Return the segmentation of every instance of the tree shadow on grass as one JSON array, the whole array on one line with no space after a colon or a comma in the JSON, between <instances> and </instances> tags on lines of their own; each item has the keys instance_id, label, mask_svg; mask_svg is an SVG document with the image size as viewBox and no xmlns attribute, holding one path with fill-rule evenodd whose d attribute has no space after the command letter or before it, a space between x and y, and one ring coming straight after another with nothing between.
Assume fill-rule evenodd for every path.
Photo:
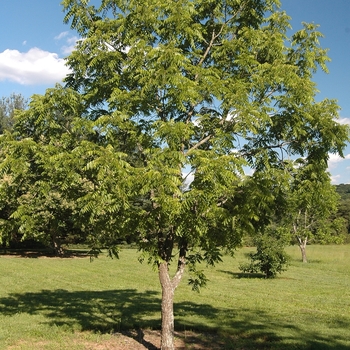
<instances>
[{"instance_id":1,"label":"tree shadow on grass","mask_svg":"<svg viewBox=\"0 0 350 350\"><path fill-rule=\"evenodd\" d=\"M6 298L0 298L0 313L7 315L12 315L18 313L26 313L32 315L43 315L47 320L50 325L74 327L78 327L84 331L109 332L118 331L122 329L137 328L146 326L153 327L159 327L159 322L147 319L147 315L153 316L159 310L160 300L159 293L152 291L147 291L143 293L139 293L133 289L98 291L70 291L58 289L56 290L43 290L39 292L15 293L11 294Z\"/></svg>"},{"instance_id":2,"label":"tree shadow on grass","mask_svg":"<svg viewBox=\"0 0 350 350\"><path fill-rule=\"evenodd\" d=\"M260 273L245 273L243 272L239 273L226 270L219 270L218 272L224 273L230 275L234 278L252 278L261 279L265 279L266 277L264 274Z\"/></svg>"},{"instance_id":3,"label":"tree shadow on grass","mask_svg":"<svg viewBox=\"0 0 350 350\"><path fill-rule=\"evenodd\" d=\"M48 257L46 258L56 257L52 250L44 249L30 249L32 250L24 249L4 249L0 250L0 255L16 257L27 258L33 258Z\"/></svg>"},{"instance_id":4,"label":"tree shadow on grass","mask_svg":"<svg viewBox=\"0 0 350 350\"><path fill-rule=\"evenodd\" d=\"M122 332L137 341L148 349L158 349L155 345L145 340L141 329L160 329L160 293L153 291L139 292L134 289L129 289L98 291L73 291L59 290L43 290L39 292L13 293L0 299L0 313L6 316L11 316L21 313L32 315L42 315L50 326L61 326L66 329L106 333L117 332ZM216 349L277 350L281 349L288 350L344 350L349 349L349 341L338 336L336 330L350 328L350 320L339 318L339 323L331 325L335 328L334 336L326 338L321 335L302 329L295 324L277 319L263 310L251 309L214 308L210 305L191 302L177 302L175 306L175 327L187 348L187 344L196 344L195 349ZM134 329L139 330L136 332L130 331Z\"/></svg>"},{"instance_id":5,"label":"tree shadow on grass","mask_svg":"<svg viewBox=\"0 0 350 350\"><path fill-rule=\"evenodd\" d=\"M220 336L221 342L216 342L216 345L221 344L221 347L210 347L210 343L202 349L230 349L235 350L239 349L252 350L350 350L350 339L336 332L339 329L343 335L345 330L350 328L350 322L348 318L340 319L332 325L334 332L331 336L326 336L319 332L305 329L297 324L276 318L264 310L248 308L240 309L216 309L212 316L213 318L206 316L205 322L201 323L199 321L191 322L186 314L191 310L201 315L201 304L186 303L186 307L177 315L178 319L177 325L186 329L194 329L205 335L206 330L210 329L210 325L215 325L211 328Z\"/></svg>"},{"instance_id":6,"label":"tree shadow on grass","mask_svg":"<svg viewBox=\"0 0 350 350\"><path fill-rule=\"evenodd\" d=\"M0 249L0 255L13 256L13 257L36 258L75 258L80 257L84 258L92 255L90 250L86 249L64 249L64 254L60 255L55 254L52 249L44 248L42 249Z\"/></svg>"}]
</instances>

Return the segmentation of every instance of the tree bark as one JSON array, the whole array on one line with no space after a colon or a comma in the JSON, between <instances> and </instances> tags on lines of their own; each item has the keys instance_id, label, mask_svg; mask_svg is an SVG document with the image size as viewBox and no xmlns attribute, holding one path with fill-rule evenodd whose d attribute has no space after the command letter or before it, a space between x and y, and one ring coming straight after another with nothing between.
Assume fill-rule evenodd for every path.
<instances>
[{"instance_id":1,"label":"tree bark","mask_svg":"<svg viewBox=\"0 0 350 350\"><path fill-rule=\"evenodd\" d=\"M302 257L302 261L303 263L307 263L306 248L307 242L307 238L304 238L303 240L300 238L298 238L299 242L299 247L301 251Z\"/></svg>"},{"instance_id":2,"label":"tree bark","mask_svg":"<svg viewBox=\"0 0 350 350\"><path fill-rule=\"evenodd\" d=\"M161 317L162 326L161 335L161 350L175 350L174 337L174 316L173 305L174 293L182 278L185 268L185 259L187 247L188 246L184 245L180 249L180 254L176 273L172 279L170 277L168 267L168 263L165 261L159 264L158 268L159 274L159 278L162 290Z\"/></svg>"},{"instance_id":3,"label":"tree bark","mask_svg":"<svg viewBox=\"0 0 350 350\"><path fill-rule=\"evenodd\" d=\"M61 244L60 239L55 236L52 236L52 244L53 250L55 255L60 257L64 255L64 249L63 249Z\"/></svg>"},{"instance_id":4,"label":"tree bark","mask_svg":"<svg viewBox=\"0 0 350 350\"><path fill-rule=\"evenodd\" d=\"M168 266L167 262L162 262L159 266L159 277L161 285L162 291L161 316L162 325L161 336L161 350L174 350L174 320L173 305L174 289L171 282L168 270Z\"/></svg>"}]
</instances>

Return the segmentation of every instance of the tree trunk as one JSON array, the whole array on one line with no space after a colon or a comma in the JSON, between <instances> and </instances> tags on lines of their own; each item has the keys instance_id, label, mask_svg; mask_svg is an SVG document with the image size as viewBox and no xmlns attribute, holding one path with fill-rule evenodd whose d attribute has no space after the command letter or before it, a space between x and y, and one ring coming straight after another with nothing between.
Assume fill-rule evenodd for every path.
<instances>
[{"instance_id":1,"label":"tree trunk","mask_svg":"<svg viewBox=\"0 0 350 350\"><path fill-rule=\"evenodd\" d=\"M304 240L300 239L299 240L299 246L301 251L302 257L302 261L303 263L307 263L306 248L307 242L307 238L304 238Z\"/></svg>"},{"instance_id":2,"label":"tree trunk","mask_svg":"<svg viewBox=\"0 0 350 350\"><path fill-rule=\"evenodd\" d=\"M175 350L174 337L174 318L173 305L174 293L181 280L184 273L186 263L185 262L186 253L187 249L187 245L185 243L180 246L180 252L178 261L178 265L176 273L171 280L168 269L168 263L165 261L159 264L158 268L159 270L159 277L162 290L161 317L162 321L161 340L161 350Z\"/></svg>"},{"instance_id":3,"label":"tree trunk","mask_svg":"<svg viewBox=\"0 0 350 350\"><path fill-rule=\"evenodd\" d=\"M174 289L170 279L167 262L162 262L159 266L159 277L162 289L161 317L162 322L161 339L161 350L174 350L174 320L173 305Z\"/></svg>"},{"instance_id":4,"label":"tree trunk","mask_svg":"<svg viewBox=\"0 0 350 350\"><path fill-rule=\"evenodd\" d=\"M58 238L54 235L51 236L52 240L52 247L55 255L61 257L64 255L64 249L63 249L59 238Z\"/></svg>"}]
</instances>

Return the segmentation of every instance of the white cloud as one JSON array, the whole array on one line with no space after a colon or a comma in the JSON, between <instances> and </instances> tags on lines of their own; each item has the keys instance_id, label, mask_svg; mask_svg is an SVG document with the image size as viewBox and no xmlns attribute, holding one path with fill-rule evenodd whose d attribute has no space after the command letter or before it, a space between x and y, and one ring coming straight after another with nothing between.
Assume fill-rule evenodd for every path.
<instances>
[{"instance_id":1,"label":"white cloud","mask_svg":"<svg viewBox=\"0 0 350 350\"><path fill-rule=\"evenodd\" d=\"M239 117L239 113L236 112L238 111L234 111L234 113L229 112L226 117L226 119L225 117L226 121L230 121L234 119L237 119Z\"/></svg>"},{"instance_id":2,"label":"white cloud","mask_svg":"<svg viewBox=\"0 0 350 350\"><path fill-rule=\"evenodd\" d=\"M74 41L71 43L73 44L67 45L62 46L61 50L64 55L68 55L71 54L74 49L75 49L76 43L79 39L76 37L74 37ZM69 44L69 41L72 41L70 40L67 41L68 43Z\"/></svg>"},{"instance_id":3,"label":"white cloud","mask_svg":"<svg viewBox=\"0 0 350 350\"><path fill-rule=\"evenodd\" d=\"M335 175L331 176L331 183L334 184L338 184L339 180L341 177L341 175Z\"/></svg>"},{"instance_id":4,"label":"white cloud","mask_svg":"<svg viewBox=\"0 0 350 350\"><path fill-rule=\"evenodd\" d=\"M346 124L350 125L350 118L341 118L337 120L339 124Z\"/></svg>"},{"instance_id":5,"label":"white cloud","mask_svg":"<svg viewBox=\"0 0 350 350\"><path fill-rule=\"evenodd\" d=\"M0 80L7 80L25 85L48 84L59 82L69 73L69 69L65 65L65 61L55 53L44 51L38 48L33 48L26 52L20 52L17 50L12 50L8 49L1 53L0 54Z\"/></svg>"},{"instance_id":6,"label":"white cloud","mask_svg":"<svg viewBox=\"0 0 350 350\"><path fill-rule=\"evenodd\" d=\"M343 162L345 160L349 160L350 158L350 154L345 155L344 158L340 157L340 155L338 154L329 154L328 167L330 168L334 167L337 163Z\"/></svg>"},{"instance_id":7,"label":"white cloud","mask_svg":"<svg viewBox=\"0 0 350 350\"><path fill-rule=\"evenodd\" d=\"M65 39L65 43L61 48L61 50L64 55L69 55L75 48L75 46L78 40L82 40L76 36L71 36L70 32L68 31L64 31L66 32L62 32L58 35L53 38L58 41Z\"/></svg>"},{"instance_id":8,"label":"white cloud","mask_svg":"<svg viewBox=\"0 0 350 350\"><path fill-rule=\"evenodd\" d=\"M56 40L60 40L69 35L69 32L67 31L63 32L62 32L58 35L53 38Z\"/></svg>"}]
</instances>

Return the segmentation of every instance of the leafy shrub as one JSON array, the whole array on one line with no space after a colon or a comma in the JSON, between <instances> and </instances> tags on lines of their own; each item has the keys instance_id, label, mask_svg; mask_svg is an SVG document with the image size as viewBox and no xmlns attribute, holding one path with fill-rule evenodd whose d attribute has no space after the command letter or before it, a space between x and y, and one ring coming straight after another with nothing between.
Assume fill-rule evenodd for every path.
<instances>
[{"instance_id":1,"label":"leafy shrub","mask_svg":"<svg viewBox=\"0 0 350 350\"><path fill-rule=\"evenodd\" d=\"M289 263L290 258L284 250L285 242L283 239L277 236L273 236L272 234L264 234L256 238L255 241L258 250L254 253L250 253L249 256L250 262L245 264L241 264L239 267L240 270L245 273L263 273L266 278L276 278L277 273L281 273L286 270Z\"/></svg>"}]
</instances>

